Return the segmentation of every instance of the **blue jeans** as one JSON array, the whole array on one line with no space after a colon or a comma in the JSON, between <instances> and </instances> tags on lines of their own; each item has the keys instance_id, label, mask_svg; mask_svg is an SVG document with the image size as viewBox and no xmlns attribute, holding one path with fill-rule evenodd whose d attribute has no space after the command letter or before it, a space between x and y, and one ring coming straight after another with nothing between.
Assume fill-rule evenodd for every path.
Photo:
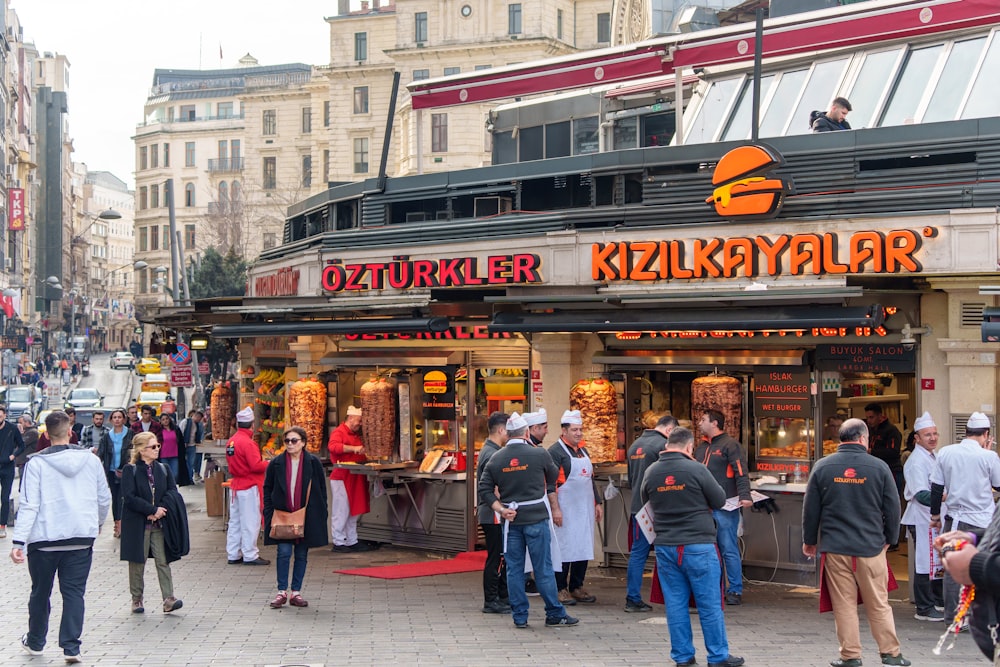
<instances>
[{"instance_id":1,"label":"blue jeans","mask_svg":"<svg viewBox=\"0 0 1000 667\"><path fill-rule=\"evenodd\" d=\"M203 455L196 451L197 444L188 444L186 450L186 462L189 473L189 477L193 480L195 475L200 473L201 466Z\"/></svg>"},{"instance_id":2,"label":"blue jeans","mask_svg":"<svg viewBox=\"0 0 1000 667\"><path fill-rule=\"evenodd\" d=\"M637 603L642 601L641 593L645 566L651 547L644 534L632 516L630 523L630 527L632 534L632 541L627 572L627 585L626 600Z\"/></svg>"},{"instance_id":3,"label":"blue jeans","mask_svg":"<svg viewBox=\"0 0 1000 667\"><path fill-rule=\"evenodd\" d=\"M713 515L717 524L717 543L724 562L727 581L726 594L742 594L743 588L741 559L738 540L738 530L741 514L739 510L730 511L718 510L713 510Z\"/></svg>"},{"instance_id":4,"label":"blue jeans","mask_svg":"<svg viewBox=\"0 0 1000 667\"><path fill-rule=\"evenodd\" d=\"M179 457L169 457L167 458L161 458L160 461L162 463L169 469L173 476L176 483L179 473Z\"/></svg>"},{"instance_id":5,"label":"blue jeans","mask_svg":"<svg viewBox=\"0 0 1000 667\"><path fill-rule=\"evenodd\" d=\"M551 559L551 537L549 522L546 520L531 524L509 524L506 554L508 592L514 623L526 623L528 619L529 605L525 589L525 552L529 552L533 566L537 590L545 603L546 618L558 619L567 615L565 609L558 599L556 586Z\"/></svg>"},{"instance_id":6,"label":"blue jeans","mask_svg":"<svg viewBox=\"0 0 1000 667\"><path fill-rule=\"evenodd\" d=\"M289 541L277 542L277 587L279 591L301 591L307 565L308 547L302 539L296 543ZM292 582L291 589L288 588L288 569L293 552L294 550L294 564L292 570Z\"/></svg>"},{"instance_id":7,"label":"blue jeans","mask_svg":"<svg viewBox=\"0 0 1000 667\"><path fill-rule=\"evenodd\" d=\"M666 618L669 630L671 647L670 657L679 664L695 657L688 603L692 593L695 599L709 663L722 663L730 655L722 606L721 567L715 544L693 544L682 546L668 546L656 545L655 550L658 573L664 598Z\"/></svg>"},{"instance_id":8,"label":"blue jeans","mask_svg":"<svg viewBox=\"0 0 1000 667\"><path fill-rule=\"evenodd\" d=\"M66 551L32 551L28 556L28 568L32 583L28 606L29 613L27 643L30 648L40 650L44 647L49 626L50 600L55 577L58 573L63 604L58 643L66 655L78 655L80 651L84 614L84 595L91 566L93 551L91 547Z\"/></svg>"}]
</instances>

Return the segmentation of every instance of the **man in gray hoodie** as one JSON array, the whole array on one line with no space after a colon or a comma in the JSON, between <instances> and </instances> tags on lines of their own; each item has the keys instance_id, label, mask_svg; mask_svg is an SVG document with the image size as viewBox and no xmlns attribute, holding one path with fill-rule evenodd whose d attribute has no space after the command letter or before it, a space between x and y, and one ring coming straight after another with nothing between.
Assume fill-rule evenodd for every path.
<instances>
[{"instance_id":1,"label":"man in gray hoodie","mask_svg":"<svg viewBox=\"0 0 1000 667\"><path fill-rule=\"evenodd\" d=\"M84 595L92 561L93 545L111 506L111 495L100 460L87 449L68 444L72 421L65 412L56 411L47 416L45 423L52 445L29 459L24 468L20 496L19 516L13 532L13 547L9 556L16 565L27 561L32 583L28 606L28 631L21 639L22 650L31 655L41 655L45 644L49 618L51 594L55 576L59 576L63 605L58 641L67 663L81 663L80 650L84 616Z\"/></svg>"}]
</instances>

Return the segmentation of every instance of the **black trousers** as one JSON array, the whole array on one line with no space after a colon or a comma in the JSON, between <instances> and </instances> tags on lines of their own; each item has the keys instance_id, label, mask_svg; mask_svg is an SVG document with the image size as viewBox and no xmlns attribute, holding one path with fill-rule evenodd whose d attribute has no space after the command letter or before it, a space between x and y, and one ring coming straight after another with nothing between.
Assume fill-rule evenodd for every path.
<instances>
[{"instance_id":1,"label":"black trousers","mask_svg":"<svg viewBox=\"0 0 1000 667\"><path fill-rule=\"evenodd\" d=\"M487 603L499 600L508 600L506 563L503 557L503 543L502 524L483 524L481 526L485 538L487 550L487 557L483 572L483 581L484 601Z\"/></svg>"},{"instance_id":2,"label":"black trousers","mask_svg":"<svg viewBox=\"0 0 1000 667\"><path fill-rule=\"evenodd\" d=\"M58 644L63 650L65 655L79 655L84 618L84 595L92 561L93 551L92 547L65 551L33 551L26 557L32 584L28 606L29 613L27 643L32 649L40 650L44 647L49 626L50 600L55 577L58 573L60 590L62 597L62 611Z\"/></svg>"},{"instance_id":3,"label":"black trousers","mask_svg":"<svg viewBox=\"0 0 1000 667\"><path fill-rule=\"evenodd\" d=\"M585 580L588 563L588 561L575 561L577 562L562 563L562 572L555 572L555 577L558 591L568 589L572 591L582 587Z\"/></svg>"},{"instance_id":4,"label":"black trousers","mask_svg":"<svg viewBox=\"0 0 1000 667\"><path fill-rule=\"evenodd\" d=\"M931 580L928 574L914 573L913 588L914 604L918 613L923 615L933 611L935 607L944 607L942 580ZM907 527L912 539L911 548L915 548L915 529L912 525Z\"/></svg>"}]
</instances>

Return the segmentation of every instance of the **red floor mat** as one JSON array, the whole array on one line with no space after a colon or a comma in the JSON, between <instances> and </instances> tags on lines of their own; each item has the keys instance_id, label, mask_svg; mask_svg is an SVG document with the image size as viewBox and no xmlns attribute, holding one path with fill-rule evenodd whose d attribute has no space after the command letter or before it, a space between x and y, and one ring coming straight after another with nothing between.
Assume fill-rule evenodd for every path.
<instances>
[{"instance_id":1,"label":"red floor mat","mask_svg":"<svg viewBox=\"0 0 1000 667\"><path fill-rule=\"evenodd\" d=\"M485 565L486 551L462 552L452 559L428 561L364 568L335 570L335 573L385 579L400 579L458 573L481 571Z\"/></svg>"}]
</instances>

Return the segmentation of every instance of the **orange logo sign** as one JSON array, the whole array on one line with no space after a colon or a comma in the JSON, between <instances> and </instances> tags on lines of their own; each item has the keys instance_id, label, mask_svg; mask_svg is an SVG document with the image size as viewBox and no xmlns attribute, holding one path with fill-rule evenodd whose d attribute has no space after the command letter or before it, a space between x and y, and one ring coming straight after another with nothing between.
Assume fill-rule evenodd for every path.
<instances>
[{"instance_id":1,"label":"orange logo sign","mask_svg":"<svg viewBox=\"0 0 1000 667\"><path fill-rule=\"evenodd\" d=\"M706 203L713 206L719 215L728 218L763 217L775 217L782 206L785 194L792 192L791 182L782 178L773 178L770 172L784 163L781 153L768 146L760 144L736 147L719 160L714 171L712 182L714 189L711 197L706 199Z\"/></svg>"}]
</instances>

